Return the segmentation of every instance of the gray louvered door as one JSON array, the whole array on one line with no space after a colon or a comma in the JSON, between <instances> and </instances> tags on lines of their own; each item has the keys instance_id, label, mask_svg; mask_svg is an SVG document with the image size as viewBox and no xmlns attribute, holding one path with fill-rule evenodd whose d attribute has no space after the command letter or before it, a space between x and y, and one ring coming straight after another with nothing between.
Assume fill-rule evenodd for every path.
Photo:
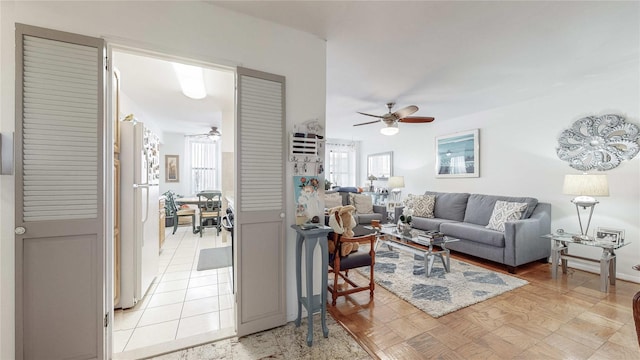
<instances>
[{"instance_id":1,"label":"gray louvered door","mask_svg":"<svg viewBox=\"0 0 640 360\"><path fill-rule=\"evenodd\" d=\"M235 197L236 259L237 333L241 336L283 325L286 321L285 276L285 117L285 77L238 67L237 80L236 157Z\"/></svg>"},{"instance_id":2,"label":"gray louvered door","mask_svg":"<svg viewBox=\"0 0 640 360\"><path fill-rule=\"evenodd\" d=\"M16 24L16 250L16 358L21 359L100 359L104 357L103 330L104 273L103 154L103 127L104 41L99 39Z\"/></svg>"}]
</instances>

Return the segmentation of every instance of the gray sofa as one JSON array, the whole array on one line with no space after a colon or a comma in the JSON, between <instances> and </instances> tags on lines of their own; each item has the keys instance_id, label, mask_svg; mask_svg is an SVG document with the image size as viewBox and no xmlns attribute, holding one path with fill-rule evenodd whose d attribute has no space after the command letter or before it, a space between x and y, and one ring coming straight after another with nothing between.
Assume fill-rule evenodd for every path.
<instances>
[{"instance_id":1,"label":"gray sofa","mask_svg":"<svg viewBox=\"0 0 640 360\"><path fill-rule=\"evenodd\" d=\"M354 219L356 220L356 224L361 225L370 225L372 220L378 220L382 223L387 223L387 211L386 206L378 205L373 205L373 214L368 214L354 213ZM349 194L358 192L346 191L341 191L329 190L324 192L327 194L337 192L341 195L342 199L342 205L344 206L349 205Z\"/></svg>"},{"instance_id":2,"label":"gray sofa","mask_svg":"<svg viewBox=\"0 0 640 360\"><path fill-rule=\"evenodd\" d=\"M550 242L540 236L550 233L551 207L550 203L540 203L537 199L528 197L515 197L462 193L447 193L426 191L425 195L436 195L434 218L413 217L412 227L424 230L436 230L461 240L447 244L447 248L460 252L507 265L509 272L515 273L517 266L538 260L546 262L550 254ZM490 220L495 204L499 200L513 202L527 202L527 209L520 220L505 223L505 232L493 230L486 227ZM398 206L395 210L395 219L398 219L404 208Z\"/></svg>"}]
</instances>

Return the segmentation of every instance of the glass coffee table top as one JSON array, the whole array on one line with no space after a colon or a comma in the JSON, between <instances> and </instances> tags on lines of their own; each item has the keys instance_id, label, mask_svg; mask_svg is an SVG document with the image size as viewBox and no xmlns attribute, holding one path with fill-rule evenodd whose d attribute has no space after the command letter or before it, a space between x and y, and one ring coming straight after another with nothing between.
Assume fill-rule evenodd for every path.
<instances>
[{"instance_id":1,"label":"glass coffee table top","mask_svg":"<svg viewBox=\"0 0 640 360\"><path fill-rule=\"evenodd\" d=\"M425 246L434 245L451 242L458 241L460 240L449 236L446 236L428 239L423 236L422 237L419 235L424 235L428 233L427 231L416 229L411 229L408 234L398 231L396 226L383 226L380 230L380 234L389 235L394 237L399 240L407 241Z\"/></svg>"}]
</instances>

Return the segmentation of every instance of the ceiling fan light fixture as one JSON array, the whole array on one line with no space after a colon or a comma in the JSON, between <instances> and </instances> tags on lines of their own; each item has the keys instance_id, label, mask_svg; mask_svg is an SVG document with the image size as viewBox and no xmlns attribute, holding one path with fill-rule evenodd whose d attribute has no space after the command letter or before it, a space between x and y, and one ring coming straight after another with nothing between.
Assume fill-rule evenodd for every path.
<instances>
[{"instance_id":1,"label":"ceiling fan light fixture","mask_svg":"<svg viewBox=\"0 0 640 360\"><path fill-rule=\"evenodd\" d=\"M183 94L188 97L197 100L205 98L207 95L204 82L204 72L202 68L194 66L176 63L172 63L175 72L178 78Z\"/></svg>"},{"instance_id":2,"label":"ceiling fan light fixture","mask_svg":"<svg viewBox=\"0 0 640 360\"><path fill-rule=\"evenodd\" d=\"M380 133L387 136L391 136L396 134L400 131L399 130L397 123L392 123L394 124L387 125L387 126L380 129Z\"/></svg>"}]
</instances>

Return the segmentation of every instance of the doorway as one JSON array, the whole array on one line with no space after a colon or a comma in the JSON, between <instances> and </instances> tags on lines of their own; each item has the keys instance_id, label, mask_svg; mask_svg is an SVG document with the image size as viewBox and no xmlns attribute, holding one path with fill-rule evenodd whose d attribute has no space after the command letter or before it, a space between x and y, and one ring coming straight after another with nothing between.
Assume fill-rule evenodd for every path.
<instances>
[{"instance_id":1,"label":"doorway","mask_svg":"<svg viewBox=\"0 0 640 360\"><path fill-rule=\"evenodd\" d=\"M233 200L234 148L233 144L235 76L233 70L204 65L195 66L202 73L206 95L201 99L188 98L182 92L174 63L186 63L163 56L113 48L112 67L117 70L119 88L114 97L115 113L120 122L132 113L134 121L140 122L159 138L159 149L156 159L149 161L158 165L158 194L170 192L187 199L202 190L221 190L223 194L223 210L229 207L228 200ZM114 358L123 358L148 356L171 349L178 349L235 335L235 314L233 294L233 266L197 270L202 249L231 247L232 237L230 233L210 228L194 233L193 229L199 226L198 208L195 204L178 205L192 209L195 214L195 225L189 217L165 218L172 213L164 208L169 205L164 197L148 200L149 214L158 214L158 236L159 248L157 276L134 306L114 309L113 338ZM123 294L118 291L118 272L128 271L117 258L126 242L126 234L120 233L120 244L114 244L115 269L114 278L114 294ZM164 174L166 156L172 160L176 158L177 174ZM210 129L216 127L221 135L210 137ZM122 162L124 153L113 154ZM192 144L205 144L207 153L202 153L203 147ZM215 176L203 176L205 171L213 172ZM125 198L115 202L126 206ZM210 160L206 166L202 165L205 157ZM174 233L173 221L179 222ZM113 305L118 305L121 300L116 298Z\"/></svg>"}]
</instances>

